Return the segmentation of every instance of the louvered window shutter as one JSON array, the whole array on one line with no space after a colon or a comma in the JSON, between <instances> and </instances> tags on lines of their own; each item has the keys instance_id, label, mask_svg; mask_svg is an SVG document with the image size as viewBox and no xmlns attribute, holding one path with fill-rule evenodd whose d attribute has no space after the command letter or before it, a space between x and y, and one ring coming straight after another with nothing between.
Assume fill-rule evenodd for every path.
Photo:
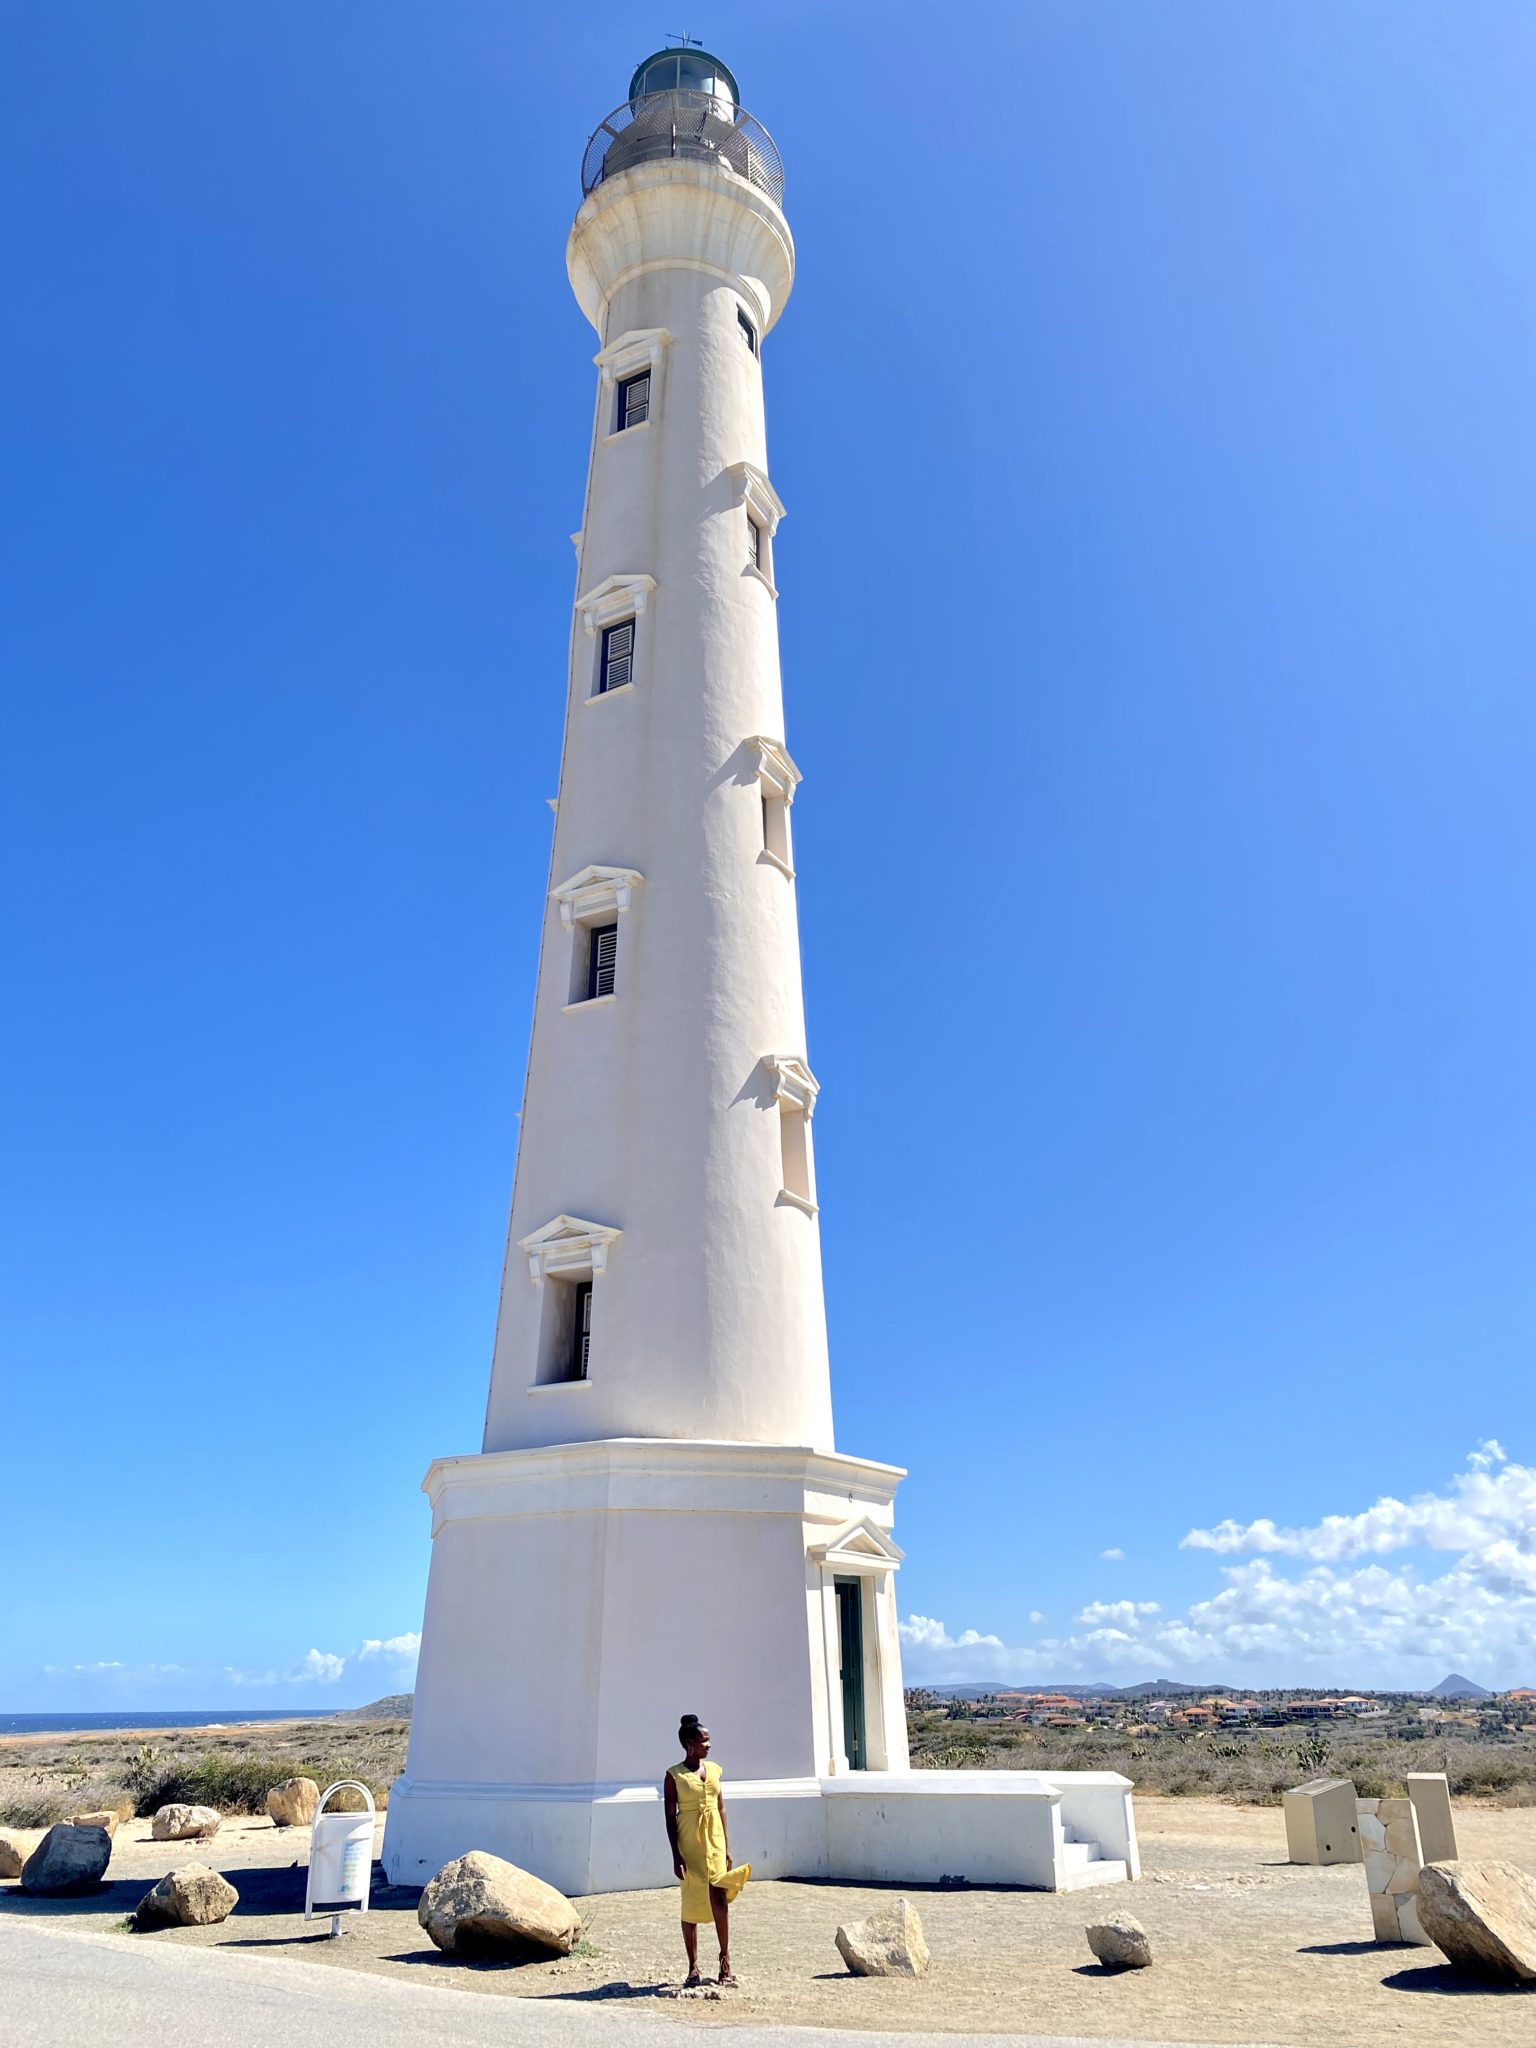
<instances>
[{"instance_id":1,"label":"louvered window shutter","mask_svg":"<svg viewBox=\"0 0 1536 2048\"><path fill-rule=\"evenodd\" d=\"M617 924L592 928L590 938L588 992L589 999L614 993L615 987L617 936Z\"/></svg>"},{"instance_id":2,"label":"louvered window shutter","mask_svg":"<svg viewBox=\"0 0 1536 2048\"><path fill-rule=\"evenodd\" d=\"M604 630L598 693L603 693L630 683L632 679L635 623L632 619Z\"/></svg>"},{"instance_id":3,"label":"louvered window shutter","mask_svg":"<svg viewBox=\"0 0 1536 2048\"><path fill-rule=\"evenodd\" d=\"M762 531L757 521L749 513L748 517L749 537L749 558L752 565L760 569L762 565Z\"/></svg>"},{"instance_id":4,"label":"louvered window shutter","mask_svg":"<svg viewBox=\"0 0 1536 2048\"><path fill-rule=\"evenodd\" d=\"M744 312L738 307L737 311L739 327L749 349L755 356L758 351L757 333L753 325Z\"/></svg>"},{"instance_id":5,"label":"louvered window shutter","mask_svg":"<svg viewBox=\"0 0 1536 2048\"><path fill-rule=\"evenodd\" d=\"M584 1380L588 1377L590 1350L592 1283L588 1282L579 1285L576 1309L575 1339L573 1348L572 1367L574 1378Z\"/></svg>"},{"instance_id":6,"label":"louvered window shutter","mask_svg":"<svg viewBox=\"0 0 1536 2048\"><path fill-rule=\"evenodd\" d=\"M644 423L648 417L651 378L648 372L623 382L620 393L620 430Z\"/></svg>"}]
</instances>

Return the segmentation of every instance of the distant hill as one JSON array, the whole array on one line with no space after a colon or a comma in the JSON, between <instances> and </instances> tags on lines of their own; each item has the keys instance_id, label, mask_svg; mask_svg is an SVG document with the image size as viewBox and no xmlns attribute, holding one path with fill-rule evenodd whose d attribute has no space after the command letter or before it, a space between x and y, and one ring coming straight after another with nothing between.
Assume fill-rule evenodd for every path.
<instances>
[{"instance_id":1,"label":"distant hill","mask_svg":"<svg viewBox=\"0 0 1536 2048\"><path fill-rule=\"evenodd\" d=\"M1493 1697L1490 1691L1459 1674L1451 1673L1430 1691L1428 1696L1432 1698L1470 1698L1479 1699Z\"/></svg>"},{"instance_id":2,"label":"distant hill","mask_svg":"<svg viewBox=\"0 0 1536 2048\"><path fill-rule=\"evenodd\" d=\"M346 1721L371 1721L409 1719L412 1713L413 1693L399 1693L353 1709L340 1712L331 1718Z\"/></svg>"},{"instance_id":3,"label":"distant hill","mask_svg":"<svg viewBox=\"0 0 1536 2048\"><path fill-rule=\"evenodd\" d=\"M1234 1688L1222 1683L1188 1684L1162 1679L1157 1679L1119 1689L1119 1696L1127 1699L1198 1695L1203 1697L1218 1694L1230 1693Z\"/></svg>"},{"instance_id":4,"label":"distant hill","mask_svg":"<svg viewBox=\"0 0 1536 2048\"><path fill-rule=\"evenodd\" d=\"M1233 1692L1233 1687L1223 1684L1184 1684L1162 1678L1125 1687L1117 1687L1103 1682L1083 1683L1020 1682L1011 1684L1000 1681L983 1684L937 1684L918 1688L939 1697L975 1700L1002 1692L1050 1693L1075 1699L1108 1698L1136 1699L1169 1696L1210 1695Z\"/></svg>"}]
</instances>

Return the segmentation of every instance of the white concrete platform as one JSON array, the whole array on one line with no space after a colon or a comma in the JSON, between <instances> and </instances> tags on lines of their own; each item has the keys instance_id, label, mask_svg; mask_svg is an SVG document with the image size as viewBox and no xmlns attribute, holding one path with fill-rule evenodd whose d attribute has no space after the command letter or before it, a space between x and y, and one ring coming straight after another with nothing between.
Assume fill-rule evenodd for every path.
<instances>
[{"instance_id":1,"label":"white concrete platform","mask_svg":"<svg viewBox=\"0 0 1536 2048\"><path fill-rule=\"evenodd\" d=\"M734 1849L763 1878L823 1878L844 1882L933 1883L950 1876L970 1883L1058 1891L1129 1881L1141 1875L1130 1781L1114 1773L1038 1773L1003 1771L906 1771L725 1783ZM571 1896L663 1887L672 1880L658 1785L531 1786L423 1782L404 1776L392 1787L382 1862L392 1883L423 1884L446 1862L475 1848L527 1867Z\"/></svg>"}]
</instances>

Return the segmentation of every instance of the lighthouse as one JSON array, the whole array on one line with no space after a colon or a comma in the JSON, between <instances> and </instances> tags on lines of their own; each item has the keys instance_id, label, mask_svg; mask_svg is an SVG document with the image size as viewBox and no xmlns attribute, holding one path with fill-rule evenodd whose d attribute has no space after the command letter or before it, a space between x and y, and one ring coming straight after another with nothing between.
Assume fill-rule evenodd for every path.
<instances>
[{"instance_id":1,"label":"lighthouse","mask_svg":"<svg viewBox=\"0 0 1536 2048\"><path fill-rule=\"evenodd\" d=\"M805 1032L792 817L805 789L785 715L778 640L780 499L769 462L764 376L796 266L778 152L721 61L692 46L649 57L588 144L566 262L573 293L595 332L592 428L572 599L564 733L513 1198L482 1451L431 1465L432 1556L409 1757L390 1799L384 1862L394 1882L419 1883L469 1848L500 1854L574 1894L666 1883L671 1872L658 1791L683 1711L706 1720L728 1778L735 1844L762 1874L920 1877L950 1853L962 1777L1016 1883L1068 1838L1059 1793L1031 1774L908 1771L891 1527L900 1469L844 1454L834 1440L814 1153L821 1094Z\"/></svg>"}]
</instances>

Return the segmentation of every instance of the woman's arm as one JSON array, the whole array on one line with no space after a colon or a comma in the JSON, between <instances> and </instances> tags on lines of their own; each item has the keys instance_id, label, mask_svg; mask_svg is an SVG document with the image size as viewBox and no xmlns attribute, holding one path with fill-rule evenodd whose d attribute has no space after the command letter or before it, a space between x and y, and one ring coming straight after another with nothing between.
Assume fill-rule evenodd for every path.
<instances>
[{"instance_id":1,"label":"woman's arm","mask_svg":"<svg viewBox=\"0 0 1536 2048\"><path fill-rule=\"evenodd\" d=\"M686 1874L686 1865L681 1852L678 1837L678 1797L674 1778L669 1771L664 1781L664 1810L667 1833L673 1859L674 1875L681 1880Z\"/></svg>"},{"instance_id":2,"label":"woman's arm","mask_svg":"<svg viewBox=\"0 0 1536 2048\"><path fill-rule=\"evenodd\" d=\"M724 1799L723 1789L718 1791L717 1796L726 1856L726 1866L728 1870L734 1867L731 1855L725 1797Z\"/></svg>"}]
</instances>

